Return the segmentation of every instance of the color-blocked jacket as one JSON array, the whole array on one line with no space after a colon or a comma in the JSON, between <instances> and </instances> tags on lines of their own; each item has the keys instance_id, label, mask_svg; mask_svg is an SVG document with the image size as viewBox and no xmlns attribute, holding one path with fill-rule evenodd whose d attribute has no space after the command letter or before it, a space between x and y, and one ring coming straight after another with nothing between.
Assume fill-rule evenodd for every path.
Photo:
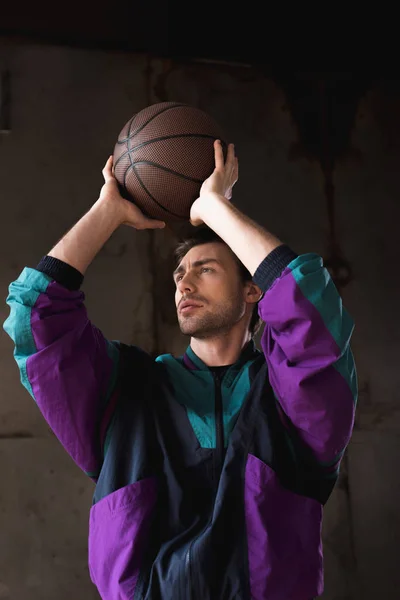
<instances>
[{"instance_id":1,"label":"color-blocked jacket","mask_svg":"<svg viewBox=\"0 0 400 600\"><path fill-rule=\"evenodd\" d=\"M15 357L21 372L21 381L35 399L48 424L77 464L97 483L90 515L89 550L89 572L102 598L109 600L223 600L307 600L323 592L323 566L321 536L322 509L336 483L340 462L351 435L357 392L356 373L349 342L354 326L320 257L314 254L296 255L285 245L272 252L260 265L253 279L265 293L258 308L265 325L259 352L251 341L235 364L222 373L207 367L189 348L183 357L161 356L155 360L137 347L107 341L87 317L79 273L62 262L46 256L35 270L26 268L11 286L8 301L12 311L4 326L15 343Z\"/></svg>"}]
</instances>

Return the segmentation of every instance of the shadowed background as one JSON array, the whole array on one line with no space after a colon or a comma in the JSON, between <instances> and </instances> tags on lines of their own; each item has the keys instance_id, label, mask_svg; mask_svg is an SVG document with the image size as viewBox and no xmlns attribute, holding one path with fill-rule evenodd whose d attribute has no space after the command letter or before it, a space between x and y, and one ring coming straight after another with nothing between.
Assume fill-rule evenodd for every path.
<instances>
[{"instance_id":1,"label":"shadowed background","mask_svg":"<svg viewBox=\"0 0 400 600\"><path fill-rule=\"evenodd\" d=\"M61 18L48 14L27 15L12 6L0 24L0 198L1 202L0 281L2 297L24 266L33 266L96 199L102 183L101 170L122 126L135 112L154 102L172 100L197 105L217 119L235 144L240 163L240 177L232 201L298 251L322 254L356 323L353 345L358 371L360 393L356 425L338 485L325 510L324 535L326 574L324 600L396 600L400 583L397 555L400 534L398 461L400 457L399 342L398 224L399 220L400 114L400 86L397 72L356 65L350 58L328 72L312 61L282 62L277 55L253 54L248 45L227 49L194 40L191 30L181 31L178 41L165 4L151 5L160 17L150 35L145 25L132 31L132 5L121 2L116 12L103 2L98 2L96 20L72 1ZM2 332L0 344L0 599L58 600L99 598L87 570L87 522L93 487L59 445L19 381L10 339ZM177 231L143 232L121 227L106 244L87 273L84 285L90 317L108 337L136 344L153 353L180 352L187 342L178 331L174 309L171 254ZM136 7L135 23L148 23L150 7ZM2 323L9 313L4 301L0 308Z\"/></svg>"}]
</instances>

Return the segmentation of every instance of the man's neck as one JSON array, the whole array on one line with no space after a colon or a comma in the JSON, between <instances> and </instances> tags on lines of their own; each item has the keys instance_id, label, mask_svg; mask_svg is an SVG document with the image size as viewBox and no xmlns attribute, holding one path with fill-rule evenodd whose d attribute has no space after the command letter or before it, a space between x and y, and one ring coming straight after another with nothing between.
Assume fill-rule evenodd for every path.
<instances>
[{"instance_id":1,"label":"man's neck","mask_svg":"<svg viewBox=\"0 0 400 600\"><path fill-rule=\"evenodd\" d=\"M250 340L251 337L249 332L231 330L231 331L222 335L211 338L200 339L196 338L191 338L190 346L195 354L208 366L221 366L234 364L238 359L243 349Z\"/></svg>"}]
</instances>

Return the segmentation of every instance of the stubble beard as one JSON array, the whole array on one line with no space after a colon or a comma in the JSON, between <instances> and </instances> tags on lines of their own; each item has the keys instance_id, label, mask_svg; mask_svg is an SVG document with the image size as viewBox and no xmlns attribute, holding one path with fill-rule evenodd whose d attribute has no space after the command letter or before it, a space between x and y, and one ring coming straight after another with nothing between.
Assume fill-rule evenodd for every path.
<instances>
[{"instance_id":1,"label":"stubble beard","mask_svg":"<svg viewBox=\"0 0 400 600\"><path fill-rule=\"evenodd\" d=\"M231 302L215 307L211 310L207 309L200 315L193 315L185 316L178 314L178 318L180 329L184 335L199 339L205 339L223 335L230 331L235 324L243 317L244 311L243 302L236 298L231 300ZM203 311L204 307L198 310Z\"/></svg>"}]
</instances>

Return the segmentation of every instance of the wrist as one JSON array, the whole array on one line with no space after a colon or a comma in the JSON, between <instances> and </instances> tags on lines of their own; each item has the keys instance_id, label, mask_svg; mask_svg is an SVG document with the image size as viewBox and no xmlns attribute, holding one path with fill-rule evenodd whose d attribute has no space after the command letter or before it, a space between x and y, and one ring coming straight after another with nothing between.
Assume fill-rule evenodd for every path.
<instances>
[{"instance_id":1,"label":"wrist","mask_svg":"<svg viewBox=\"0 0 400 600\"><path fill-rule=\"evenodd\" d=\"M207 215L209 218L213 211L217 206L226 205L230 204L228 200L222 195L218 194L214 192L209 192L202 195L196 200L196 212L199 217L207 224Z\"/></svg>"},{"instance_id":2,"label":"wrist","mask_svg":"<svg viewBox=\"0 0 400 600\"><path fill-rule=\"evenodd\" d=\"M117 229L126 220L124 212L119 202L115 201L112 199L106 197L104 198L99 198L92 207L89 212L94 213L100 217L102 221L105 220L107 221L111 229Z\"/></svg>"}]
</instances>

